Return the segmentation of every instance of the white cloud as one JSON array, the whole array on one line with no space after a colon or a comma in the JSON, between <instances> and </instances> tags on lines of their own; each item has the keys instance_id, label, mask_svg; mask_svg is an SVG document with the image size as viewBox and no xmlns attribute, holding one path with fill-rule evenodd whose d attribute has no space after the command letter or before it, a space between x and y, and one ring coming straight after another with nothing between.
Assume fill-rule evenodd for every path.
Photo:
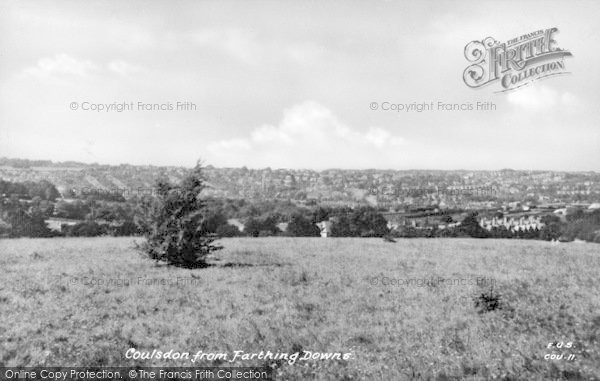
<instances>
[{"instance_id":1,"label":"white cloud","mask_svg":"<svg viewBox=\"0 0 600 381\"><path fill-rule=\"evenodd\" d=\"M393 150L403 144L403 139L380 127L371 127L365 133L351 128L342 122L327 108L315 102L309 101L285 110L282 119L278 126L266 125L254 129L247 138L241 139L224 140L210 144L208 150L210 160L228 166L238 166L247 165L255 167L275 166L280 167L311 167L318 168L341 167L360 167L377 166L382 158L388 159Z\"/></svg>"},{"instance_id":2,"label":"white cloud","mask_svg":"<svg viewBox=\"0 0 600 381\"><path fill-rule=\"evenodd\" d=\"M210 149L218 153L222 153L228 151L234 151L238 152L242 151L247 151L251 149L250 143L242 139L232 139L230 140L225 140L221 141L211 144Z\"/></svg>"},{"instance_id":3,"label":"white cloud","mask_svg":"<svg viewBox=\"0 0 600 381\"><path fill-rule=\"evenodd\" d=\"M120 60L115 60L108 63L108 68L109 70L122 76L127 76L136 74L144 71L143 67Z\"/></svg>"},{"instance_id":4,"label":"white cloud","mask_svg":"<svg viewBox=\"0 0 600 381\"><path fill-rule=\"evenodd\" d=\"M35 66L28 67L24 69L24 74L40 78L47 78L56 75L73 75L81 77L84 77L97 70L99 67L89 60L84 60L75 58L63 53L62 54L58 54L53 57L49 57L41 58Z\"/></svg>"},{"instance_id":5,"label":"white cloud","mask_svg":"<svg viewBox=\"0 0 600 381\"><path fill-rule=\"evenodd\" d=\"M521 89L514 90L507 95L507 101L520 108L534 111L562 107L561 110L565 108L572 108L578 104L577 98L571 93L567 92L561 93L554 89L543 85L538 85L534 83Z\"/></svg>"},{"instance_id":6,"label":"white cloud","mask_svg":"<svg viewBox=\"0 0 600 381\"><path fill-rule=\"evenodd\" d=\"M292 44L288 45L285 49L289 59L295 62L302 63L312 63L319 62L319 60L325 52L325 48L314 44L304 42L306 43L300 43Z\"/></svg>"},{"instance_id":7,"label":"white cloud","mask_svg":"<svg viewBox=\"0 0 600 381\"><path fill-rule=\"evenodd\" d=\"M191 41L196 44L202 47L206 47L220 51L241 62L252 65L268 63L275 63L290 62L304 64L312 64L318 62L326 50L322 45L318 45L308 41L296 41L294 42L284 41L274 38L262 38L256 33L252 31L238 28L215 28L202 29L192 34Z\"/></svg>"},{"instance_id":8,"label":"white cloud","mask_svg":"<svg viewBox=\"0 0 600 381\"><path fill-rule=\"evenodd\" d=\"M395 146L400 145L405 141L399 137L393 136L387 131L381 128L371 127L365 136L367 140L379 148L383 148L387 145Z\"/></svg>"},{"instance_id":9,"label":"white cloud","mask_svg":"<svg viewBox=\"0 0 600 381\"><path fill-rule=\"evenodd\" d=\"M566 92L562 94L561 98L561 102L566 105L573 105L577 104L577 99L573 94L569 92Z\"/></svg>"},{"instance_id":10,"label":"white cloud","mask_svg":"<svg viewBox=\"0 0 600 381\"><path fill-rule=\"evenodd\" d=\"M114 74L125 77L145 72L147 70L142 66L118 59L110 61L106 64L97 64L89 60L77 58L63 53L50 57L44 57L39 59L36 65L26 67L21 74L22 76L49 81L53 83L61 83L75 79L87 78L93 75L107 75Z\"/></svg>"},{"instance_id":11,"label":"white cloud","mask_svg":"<svg viewBox=\"0 0 600 381\"><path fill-rule=\"evenodd\" d=\"M205 29L194 34L193 39L198 45L205 46L221 50L231 56L243 62L250 64L255 64L260 62L265 53L263 47L252 33L235 28L213 28L209 29Z\"/></svg>"}]
</instances>

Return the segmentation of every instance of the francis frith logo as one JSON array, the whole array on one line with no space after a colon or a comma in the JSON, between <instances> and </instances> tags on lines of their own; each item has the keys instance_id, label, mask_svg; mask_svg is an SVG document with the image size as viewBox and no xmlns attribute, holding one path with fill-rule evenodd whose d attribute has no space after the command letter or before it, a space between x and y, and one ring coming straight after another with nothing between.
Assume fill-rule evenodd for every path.
<instances>
[{"instance_id":1,"label":"francis frith logo","mask_svg":"<svg viewBox=\"0 0 600 381\"><path fill-rule=\"evenodd\" d=\"M463 78L466 85L473 88L478 88L492 83L499 82L501 86L500 92L517 89L545 77L567 74L564 58L573 56L569 51L559 48L554 38L558 31L557 27L535 31L512 39L506 42L502 43L489 36L481 41L472 41L465 46L464 54L470 65L464 70Z\"/></svg>"}]
</instances>

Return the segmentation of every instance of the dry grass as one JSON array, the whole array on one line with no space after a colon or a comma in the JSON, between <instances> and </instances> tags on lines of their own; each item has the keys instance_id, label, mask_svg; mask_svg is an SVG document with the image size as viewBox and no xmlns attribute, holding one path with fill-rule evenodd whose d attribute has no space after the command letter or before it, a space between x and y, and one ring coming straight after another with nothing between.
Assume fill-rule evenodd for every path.
<instances>
[{"instance_id":1,"label":"dry grass","mask_svg":"<svg viewBox=\"0 0 600 381\"><path fill-rule=\"evenodd\" d=\"M48 365L190 365L189 361L138 362L123 357L130 346L142 350L225 352L269 350L273 352L311 351L353 353L351 361L307 361L282 365L277 369L278 379L440 379L463 378L546 379L600 379L600 286L597 278L600 267L600 246L591 244L563 244L555 246L545 242L508 240L416 239L387 243L380 239L260 238L223 240L225 249L217 254L214 267L198 270L167 268L141 258L133 247L133 238L64 239L20 239L0 241L0 366ZM473 298L489 291L487 285L387 286L380 283L395 279L433 277L473 279L484 276L495 281L494 292L502 295L498 309L488 312L476 307ZM574 361L545 361L544 354L561 352L545 348L552 341L574 342L575 347L563 352L577 355ZM144 280L162 279L182 285L138 285L140 277ZM246 361L227 365L264 365L263 361ZM113 283L93 286L82 284L93 280L107 282ZM204 366L220 364L205 362Z\"/></svg>"}]
</instances>

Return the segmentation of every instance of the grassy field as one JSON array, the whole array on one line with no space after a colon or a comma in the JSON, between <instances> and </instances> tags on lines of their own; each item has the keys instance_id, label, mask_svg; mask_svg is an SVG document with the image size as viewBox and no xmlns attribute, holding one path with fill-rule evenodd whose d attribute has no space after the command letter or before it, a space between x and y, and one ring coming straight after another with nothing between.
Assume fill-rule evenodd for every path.
<instances>
[{"instance_id":1,"label":"grassy field","mask_svg":"<svg viewBox=\"0 0 600 381\"><path fill-rule=\"evenodd\" d=\"M201 366L220 365L266 365L264 360L236 361L232 363L203 361L191 364L189 360L135 360L124 357L127 349L191 352L288 352L305 351L353 353L349 360L310 360L278 364L275 372L281 380L328 379L400 380L405 379L600 379L600 245L571 243L555 245L539 241L454 239L414 239L388 243L380 239L246 238L222 240L225 249L215 255L213 267L196 270L169 268L142 258L134 247L134 238L0 239L0 366L136 365ZM546 348L550 342L572 342L572 348ZM564 354L561 360L544 359L547 354ZM422 283L423 278L435 277L439 282Z\"/></svg>"}]
</instances>

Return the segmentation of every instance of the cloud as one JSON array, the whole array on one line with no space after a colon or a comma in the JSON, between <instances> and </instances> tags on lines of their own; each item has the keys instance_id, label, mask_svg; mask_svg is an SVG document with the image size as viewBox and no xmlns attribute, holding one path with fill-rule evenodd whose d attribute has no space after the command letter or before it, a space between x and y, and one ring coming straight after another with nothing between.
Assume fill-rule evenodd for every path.
<instances>
[{"instance_id":1,"label":"cloud","mask_svg":"<svg viewBox=\"0 0 600 381\"><path fill-rule=\"evenodd\" d=\"M319 62L319 60L323 55L325 51L325 47L310 43L305 42L301 43L294 43L287 45L284 49L289 59L294 62L303 63L314 63Z\"/></svg>"},{"instance_id":2,"label":"cloud","mask_svg":"<svg viewBox=\"0 0 600 381\"><path fill-rule=\"evenodd\" d=\"M275 38L263 39L254 31L237 28L215 28L202 29L192 34L191 41L199 46L217 50L245 64L254 65L269 63L278 63L289 62L303 64L312 64L318 62L326 50L322 45L318 45L308 41L285 41Z\"/></svg>"},{"instance_id":3,"label":"cloud","mask_svg":"<svg viewBox=\"0 0 600 381\"><path fill-rule=\"evenodd\" d=\"M404 140L402 138L393 136L387 131L381 128L371 127L365 136L367 140L374 145L379 148L383 148L387 145L396 146L402 144Z\"/></svg>"},{"instance_id":4,"label":"cloud","mask_svg":"<svg viewBox=\"0 0 600 381\"><path fill-rule=\"evenodd\" d=\"M243 151L247 151L251 149L250 143L245 140L241 139L233 139L229 140L225 140L214 143L210 146L210 150L220 153L231 151L238 152Z\"/></svg>"},{"instance_id":5,"label":"cloud","mask_svg":"<svg viewBox=\"0 0 600 381\"><path fill-rule=\"evenodd\" d=\"M508 93L507 98L508 102L521 109L536 111L555 108L559 108L562 112L566 109L571 109L579 103L577 98L571 92L565 92L561 93L554 89L544 85L538 85L534 83L521 89L518 89Z\"/></svg>"},{"instance_id":6,"label":"cloud","mask_svg":"<svg viewBox=\"0 0 600 381\"><path fill-rule=\"evenodd\" d=\"M144 68L138 65L133 64L120 60L115 60L108 63L108 68L110 71L122 76L128 76L140 73L144 71Z\"/></svg>"},{"instance_id":7,"label":"cloud","mask_svg":"<svg viewBox=\"0 0 600 381\"><path fill-rule=\"evenodd\" d=\"M49 57L41 58L35 66L28 67L24 69L24 74L27 75L39 78L48 78L55 75L64 76L70 76L86 77L92 72L98 70L98 66L89 60L83 60L75 58L63 53L62 54L58 54L53 57Z\"/></svg>"},{"instance_id":8,"label":"cloud","mask_svg":"<svg viewBox=\"0 0 600 381\"><path fill-rule=\"evenodd\" d=\"M365 133L351 128L341 121L327 108L313 101L308 101L285 110L282 120L277 126L263 125L253 130L248 137L220 141L209 144L208 148L209 160L227 166L239 166L264 167L271 166L296 168L367 167L380 166L382 159L388 159L389 155L404 144L404 139L380 127L370 127Z\"/></svg>"},{"instance_id":9,"label":"cloud","mask_svg":"<svg viewBox=\"0 0 600 381\"><path fill-rule=\"evenodd\" d=\"M265 53L265 49L257 40L254 34L235 28L210 28L195 33L193 39L196 44L220 50L233 57L245 63L252 64L256 64L260 62Z\"/></svg>"},{"instance_id":10,"label":"cloud","mask_svg":"<svg viewBox=\"0 0 600 381\"><path fill-rule=\"evenodd\" d=\"M87 78L93 75L115 75L126 77L146 72L146 69L142 66L122 60L113 60L105 64L97 64L89 60L77 58L63 53L50 57L44 57L38 60L37 64L32 66L27 67L22 71L21 75L26 77L57 82L64 82L69 80Z\"/></svg>"}]
</instances>

